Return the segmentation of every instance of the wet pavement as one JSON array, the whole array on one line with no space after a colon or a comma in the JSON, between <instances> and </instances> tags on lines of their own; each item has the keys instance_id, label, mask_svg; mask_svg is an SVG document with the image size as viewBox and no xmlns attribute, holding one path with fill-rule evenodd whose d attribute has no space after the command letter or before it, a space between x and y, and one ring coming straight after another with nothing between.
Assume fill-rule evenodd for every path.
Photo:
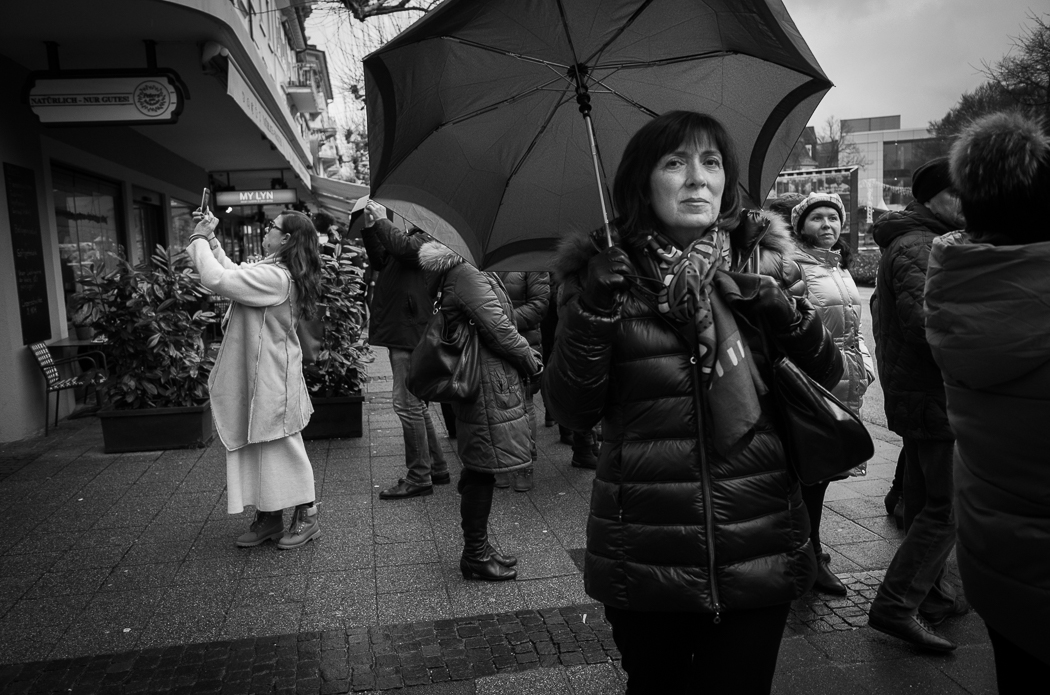
<instances>
[{"instance_id":1,"label":"wet pavement","mask_svg":"<svg viewBox=\"0 0 1050 695\"><path fill-rule=\"evenodd\" d=\"M516 582L464 582L459 571L458 496L453 485L437 486L432 497L380 502L378 492L404 474L402 431L390 408L389 371L380 349L364 410L364 438L308 442L319 494L322 537L298 550L279 552L273 544L238 550L232 540L250 524L250 514L226 514L224 452L216 439L206 449L104 455L97 419L65 420L51 435L0 446L0 497L9 522L0 540L0 692L101 692L330 693L384 691L407 693L622 693L624 678L602 609L584 594L580 567L592 472L569 467L570 448L559 442L556 428L539 428L535 487L529 494L497 489L491 524L493 544L520 557ZM900 447L899 437L872 423L877 449L866 476L831 484L821 531L835 571L851 590L845 599L811 593L793 605L774 682L775 693L995 693L991 648L981 619L972 613L937 628L960 647L949 656L929 656L866 627L866 609L902 536L882 506ZM453 443L442 437L453 470L458 469ZM445 435L436 406L435 421Z\"/></svg>"}]
</instances>

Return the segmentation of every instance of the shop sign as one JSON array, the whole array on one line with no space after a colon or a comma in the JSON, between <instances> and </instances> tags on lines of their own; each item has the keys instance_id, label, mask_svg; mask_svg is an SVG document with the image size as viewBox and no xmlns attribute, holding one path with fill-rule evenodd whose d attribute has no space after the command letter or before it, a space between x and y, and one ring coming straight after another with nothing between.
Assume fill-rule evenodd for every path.
<instances>
[{"instance_id":1,"label":"shop sign","mask_svg":"<svg viewBox=\"0 0 1050 695\"><path fill-rule=\"evenodd\" d=\"M169 70L99 70L93 71L34 72L27 81L25 99L43 124L85 125L90 124L116 124L139 125L162 123L175 123L183 109L186 91L177 74Z\"/></svg>"},{"instance_id":2,"label":"shop sign","mask_svg":"<svg viewBox=\"0 0 1050 695\"><path fill-rule=\"evenodd\" d=\"M215 203L216 207L248 205L289 204L299 202L296 189L274 189L270 190L222 191L215 193Z\"/></svg>"}]
</instances>

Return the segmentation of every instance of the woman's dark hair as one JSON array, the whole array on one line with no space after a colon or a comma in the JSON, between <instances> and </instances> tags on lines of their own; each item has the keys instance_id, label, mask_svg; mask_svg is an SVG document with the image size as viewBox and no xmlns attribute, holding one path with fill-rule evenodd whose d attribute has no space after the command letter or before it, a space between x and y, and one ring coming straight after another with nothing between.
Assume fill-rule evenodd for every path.
<instances>
[{"instance_id":1,"label":"woman's dark hair","mask_svg":"<svg viewBox=\"0 0 1050 695\"><path fill-rule=\"evenodd\" d=\"M321 277L321 265L318 246L319 241L317 232L309 216L304 213L293 210L284 210L277 218L283 218L280 225L281 231L290 235L290 242L274 256L285 264L297 286L298 294L298 307L303 318L312 319L316 314L321 295L320 285Z\"/></svg>"},{"instance_id":2,"label":"woman's dark hair","mask_svg":"<svg viewBox=\"0 0 1050 695\"><path fill-rule=\"evenodd\" d=\"M728 231L736 227L741 207L738 183L739 169L734 146L728 133L718 120L708 115L689 111L671 111L652 120L637 131L626 146L614 180L613 201L618 215L617 224L624 242L636 246L643 244L645 232L661 228L652 208L650 196L651 175L661 157L675 150L684 143L709 141L717 148L722 158L725 180L718 220L719 227Z\"/></svg>"}]
</instances>

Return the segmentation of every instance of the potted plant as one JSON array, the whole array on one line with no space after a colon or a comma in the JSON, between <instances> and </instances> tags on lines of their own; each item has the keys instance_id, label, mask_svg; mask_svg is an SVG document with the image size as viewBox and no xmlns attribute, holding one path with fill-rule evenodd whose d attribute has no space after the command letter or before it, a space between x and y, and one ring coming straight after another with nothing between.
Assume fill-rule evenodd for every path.
<instances>
[{"instance_id":1,"label":"potted plant","mask_svg":"<svg viewBox=\"0 0 1050 695\"><path fill-rule=\"evenodd\" d=\"M107 406L98 414L102 422L104 449L107 453L198 447L207 445L214 433L209 403L208 378L214 359L204 342L204 329L218 321L214 313L200 309L207 294L184 250L169 251L158 245L149 264L134 266L120 257L111 271L100 264L83 268L77 276L82 289L73 296L72 309L76 315L90 317L90 325L101 340L111 374L106 390Z\"/></svg>"},{"instance_id":2,"label":"potted plant","mask_svg":"<svg viewBox=\"0 0 1050 695\"><path fill-rule=\"evenodd\" d=\"M364 338L367 318L365 304L364 249L346 243L329 243L321 247L322 278L320 310L324 326L324 333L318 360L304 368L304 374L315 410L302 436L306 439L345 437L359 437L363 435L362 416L362 384L366 377L359 365L375 358Z\"/></svg>"}]
</instances>

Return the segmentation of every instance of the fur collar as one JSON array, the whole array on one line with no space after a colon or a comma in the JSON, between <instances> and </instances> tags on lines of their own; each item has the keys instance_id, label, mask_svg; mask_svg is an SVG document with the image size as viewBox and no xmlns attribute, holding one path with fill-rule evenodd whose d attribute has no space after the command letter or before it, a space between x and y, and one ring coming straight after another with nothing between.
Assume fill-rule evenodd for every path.
<instances>
[{"instance_id":1,"label":"fur collar","mask_svg":"<svg viewBox=\"0 0 1050 695\"><path fill-rule=\"evenodd\" d=\"M425 272L439 276L443 275L456 266L466 262L464 258L446 246L436 241L428 241L420 247L418 254L419 265Z\"/></svg>"},{"instance_id":2,"label":"fur collar","mask_svg":"<svg viewBox=\"0 0 1050 695\"><path fill-rule=\"evenodd\" d=\"M787 224L778 214L768 211L757 211L757 219L751 220L748 215L741 213L741 223L729 234L734 255L754 247L756 237L763 229L767 229L758 241L758 245L763 254L771 253L787 259L794 259L800 254ZM560 242L554 256L552 268L556 282L561 283L583 274L590 259L604 249L604 241L601 242L602 249L596 246L591 233L576 231L565 238ZM620 236L614 224L612 234L614 244L620 244Z\"/></svg>"}]
</instances>

